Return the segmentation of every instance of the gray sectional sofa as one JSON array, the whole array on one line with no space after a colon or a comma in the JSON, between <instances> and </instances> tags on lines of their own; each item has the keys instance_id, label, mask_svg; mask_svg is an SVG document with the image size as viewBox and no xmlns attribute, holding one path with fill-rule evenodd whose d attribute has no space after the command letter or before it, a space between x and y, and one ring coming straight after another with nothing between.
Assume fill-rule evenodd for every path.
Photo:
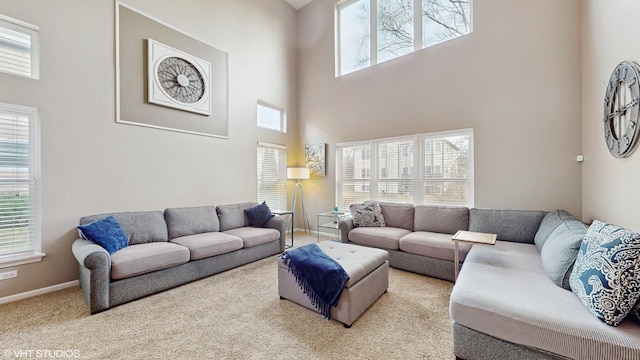
<instances>
[{"instance_id":1,"label":"gray sectional sofa","mask_svg":"<svg viewBox=\"0 0 640 360\"><path fill-rule=\"evenodd\" d=\"M79 238L73 242L72 251L79 264L80 285L92 314L152 294L174 287L279 253L284 252L286 223L282 217L273 217L261 228L252 227L244 211L258 204L248 202L228 205L176 208L170 208L160 211L126 212L85 216L80 219L80 226L113 215L127 236L130 245L111 254L104 248L89 240Z\"/></svg>"},{"instance_id":2,"label":"gray sectional sofa","mask_svg":"<svg viewBox=\"0 0 640 360\"><path fill-rule=\"evenodd\" d=\"M454 272L452 236L458 229L498 234L495 246L483 245L460 247L462 266L450 298L450 311L452 319L454 355L459 359L640 359L640 324L627 318L616 327L607 325L594 316L568 287L568 278L587 227L565 211L535 211L467 208L385 203L380 203L385 223L383 227L353 227L353 219L342 221L339 225L343 241L386 249L389 253L389 266L453 281Z\"/></svg>"}]
</instances>

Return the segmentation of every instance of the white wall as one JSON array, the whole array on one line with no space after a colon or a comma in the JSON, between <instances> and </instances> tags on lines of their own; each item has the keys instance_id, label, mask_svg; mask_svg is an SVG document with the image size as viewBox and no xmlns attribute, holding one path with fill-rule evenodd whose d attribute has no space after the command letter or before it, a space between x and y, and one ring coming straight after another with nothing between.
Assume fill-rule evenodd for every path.
<instances>
[{"instance_id":1,"label":"white wall","mask_svg":"<svg viewBox=\"0 0 640 360\"><path fill-rule=\"evenodd\" d=\"M17 267L18 278L0 282L0 298L77 279L77 263L71 253L71 244L77 236L76 225L82 215L117 211L162 210L166 207L212 205L256 200L256 141L265 141L298 147L296 20L295 11L282 0L150 1L132 0L127 3L229 54L229 139L225 140L115 123L115 72L114 47L115 5L113 0L2 0L0 13L40 26L41 45L41 80L35 80L0 74L0 101L39 107L42 124L42 180L43 250L47 255L41 262ZM289 132L285 134L259 129L255 125L257 98L288 109Z\"/></svg>"},{"instance_id":2,"label":"white wall","mask_svg":"<svg viewBox=\"0 0 640 360\"><path fill-rule=\"evenodd\" d=\"M473 34L338 78L334 77L334 0L316 0L298 12L300 53L300 113L303 141L307 143L328 143L327 177L307 181L304 188L312 190L308 200L311 215L330 210L335 200L335 143L463 128L473 128L475 133L475 206L543 210L561 208L581 217L581 165L575 161L581 150L580 0L478 0L473 3Z\"/></svg>"},{"instance_id":3,"label":"white wall","mask_svg":"<svg viewBox=\"0 0 640 360\"><path fill-rule=\"evenodd\" d=\"M628 60L640 63L640 48L636 39L640 29L637 17L640 12L640 2L632 0L607 1L603 0L584 0L582 7L582 83L582 137L585 159L582 176L583 180L583 215L586 222L595 219L614 223L640 232L640 218L638 211L640 200L640 192L638 184L640 177L640 155L637 150L630 157L621 159L614 158L609 152L604 140L604 127L602 122L605 90L612 72L618 63Z\"/></svg>"}]
</instances>

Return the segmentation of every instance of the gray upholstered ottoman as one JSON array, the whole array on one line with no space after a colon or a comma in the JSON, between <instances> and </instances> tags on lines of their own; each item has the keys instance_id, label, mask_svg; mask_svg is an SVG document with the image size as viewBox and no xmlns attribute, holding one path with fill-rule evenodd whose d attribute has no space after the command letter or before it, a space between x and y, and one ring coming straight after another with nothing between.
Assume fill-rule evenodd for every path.
<instances>
[{"instance_id":1,"label":"gray upholstered ottoman","mask_svg":"<svg viewBox=\"0 0 640 360\"><path fill-rule=\"evenodd\" d=\"M339 263L350 277L341 295L337 306L331 308L331 318L344 324L347 328L388 289L388 252L384 250L331 241L325 241L317 244L324 252ZM294 275L289 272L282 259L278 259L278 289L280 298L288 300L318 312L296 282Z\"/></svg>"}]
</instances>

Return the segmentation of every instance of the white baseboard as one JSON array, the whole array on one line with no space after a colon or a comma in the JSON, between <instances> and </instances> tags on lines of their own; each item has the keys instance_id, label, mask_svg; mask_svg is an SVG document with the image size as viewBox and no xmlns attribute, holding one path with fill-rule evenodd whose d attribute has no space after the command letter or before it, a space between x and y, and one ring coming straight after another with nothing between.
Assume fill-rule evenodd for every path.
<instances>
[{"instance_id":1,"label":"white baseboard","mask_svg":"<svg viewBox=\"0 0 640 360\"><path fill-rule=\"evenodd\" d=\"M79 280L76 280L69 282L29 291L0 298L0 304L3 304L11 302L25 299L64 289L79 285Z\"/></svg>"}]
</instances>

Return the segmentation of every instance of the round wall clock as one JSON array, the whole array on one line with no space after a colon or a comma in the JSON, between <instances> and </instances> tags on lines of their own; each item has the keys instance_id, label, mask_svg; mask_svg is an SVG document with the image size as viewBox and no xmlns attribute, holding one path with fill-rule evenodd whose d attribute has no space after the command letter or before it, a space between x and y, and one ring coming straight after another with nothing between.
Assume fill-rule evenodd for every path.
<instances>
[{"instance_id":1,"label":"round wall clock","mask_svg":"<svg viewBox=\"0 0 640 360\"><path fill-rule=\"evenodd\" d=\"M612 155L619 158L629 156L633 150L638 140L640 127L638 123L639 117L640 98L639 69L637 64L629 61L622 61L614 70L609 80L606 91L604 101L604 118L603 116L605 141Z\"/></svg>"},{"instance_id":2,"label":"round wall clock","mask_svg":"<svg viewBox=\"0 0 640 360\"><path fill-rule=\"evenodd\" d=\"M205 115L211 115L210 85L211 63L161 43L152 39L148 39L148 64L148 92L147 101L150 103Z\"/></svg>"}]
</instances>

